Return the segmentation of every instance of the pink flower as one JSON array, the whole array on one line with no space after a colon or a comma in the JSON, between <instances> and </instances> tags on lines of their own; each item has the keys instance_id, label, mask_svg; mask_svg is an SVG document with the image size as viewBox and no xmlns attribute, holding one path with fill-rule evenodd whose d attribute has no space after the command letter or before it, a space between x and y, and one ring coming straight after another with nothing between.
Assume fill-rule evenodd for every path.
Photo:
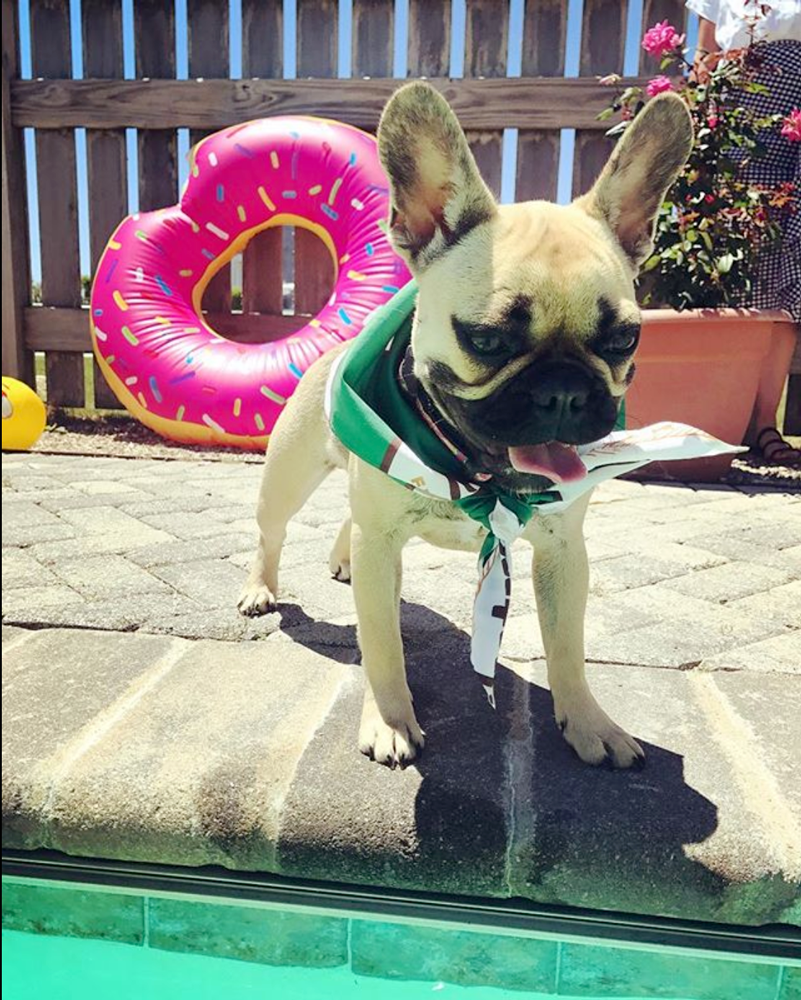
<instances>
[{"instance_id":1,"label":"pink flower","mask_svg":"<svg viewBox=\"0 0 801 1000\"><path fill-rule=\"evenodd\" d=\"M719 123L719 117L714 114L710 114L707 119L707 123L710 129L715 129Z\"/></svg>"},{"instance_id":2,"label":"pink flower","mask_svg":"<svg viewBox=\"0 0 801 1000\"><path fill-rule=\"evenodd\" d=\"M801 110L796 108L791 111L782 124L781 133L788 141L795 142L801 142Z\"/></svg>"},{"instance_id":3,"label":"pink flower","mask_svg":"<svg viewBox=\"0 0 801 1000\"><path fill-rule=\"evenodd\" d=\"M664 92L673 90L673 86L671 81L667 76L661 75L649 81L646 88L647 96L652 97Z\"/></svg>"},{"instance_id":4,"label":"pink flower","mask_svg":"<svg viewBox=\"0 0 801 1000\"><path fill-rule=\"evenodd\" d=\"M642 39L642 48L651 56L658 57L672 52L683 43L685 36L679 35L676 29L665 20L648 29Z\"/></svg>"}]
</instances>

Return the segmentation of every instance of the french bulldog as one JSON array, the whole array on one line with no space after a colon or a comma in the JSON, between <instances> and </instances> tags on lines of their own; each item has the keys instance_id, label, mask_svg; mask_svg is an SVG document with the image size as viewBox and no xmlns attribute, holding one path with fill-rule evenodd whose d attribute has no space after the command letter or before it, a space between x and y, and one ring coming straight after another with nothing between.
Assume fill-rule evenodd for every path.
<instances>
[{"instance_id":1,"label":"french bulldog","mask_svg":"<svg viewBox=\"0 0 801 1000\"><path fill-rule=\"evenodd\" d=\"M391 186L390 239L417 280L419 290L411 337L412 373L446 427L465 445L469 471L492 477L497 486L519 494L541 491L585 474L575 447L610 433L632 377L640 326L633 279L651 251L656 216L665 194L689 156L693 135L690 117L680 97L665 93L650 101L624 132L592 190L565 207L541 201L499 206L480 175L459 122L442 95L422 81L399 88L386 105L378 131L379 154ZM479 550L485 530L449 502L421 497L348 452L332 434L323 408L330 367L347 343L322 356L307 372L279 418L269 444L257 512L260 537L256 558L238 605L243 615L259 615L276 607L279 561L287 523L334 467L348 470L351 516L341 527L329 563L334 577L352 582L367 684L358 742L362 752L381 764L402 767L415 759L425 745L406 678L399 618L402 548L414 535L446 548ZM589 493L559 514L532 518L522 535L533 547L533 578L556 721L569 745L587 764L628 768L642 763L645 755L636 741L612 720L592 695L585 676L583 628L588 589L588 561L582 531Z\"/></svg>"}]
</instances>

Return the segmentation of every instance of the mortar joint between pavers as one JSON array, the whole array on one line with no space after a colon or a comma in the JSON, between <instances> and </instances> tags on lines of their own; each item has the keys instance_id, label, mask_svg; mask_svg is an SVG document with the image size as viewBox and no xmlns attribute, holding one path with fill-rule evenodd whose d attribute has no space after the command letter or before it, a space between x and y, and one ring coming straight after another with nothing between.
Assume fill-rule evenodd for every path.
<instances>
[{"instance_id":1,"label":"mortar joint between pavers","mask_svg":"<svg viewBox=\"0 0 801 1000\"><path fill-rule=\"evenodd\" d=\"M531 796L524 791L532 788L532 761L534 736L531 724L531 706L526 696L520 705L515 707L514 727L523 738L517 739L506 736L504 748L505 779L509 789L509 807L507 841L504 865L504 883L509 897L515 896L514 885L515 855L520 843L530 844L533 838L535 819Z\"/></svg>"}]
</instances>

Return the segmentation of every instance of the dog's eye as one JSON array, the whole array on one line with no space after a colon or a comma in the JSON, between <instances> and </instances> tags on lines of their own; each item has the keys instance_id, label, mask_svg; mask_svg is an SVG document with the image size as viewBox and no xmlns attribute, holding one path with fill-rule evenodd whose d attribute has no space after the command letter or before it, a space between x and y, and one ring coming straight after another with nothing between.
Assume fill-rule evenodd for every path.
<instances>
[{"instance_id":1,"label":"dog's eye","mask_svg":"<svg viewBox=\"0 0 801 1000\"><path fill-rule=\"evenodd\" d=\"M602 355L621 356L630 354L637 346L639 339L639 329L628 327L615 332L603 339L598 353Z\"/></svg>"},{"instance_id":2,"label":"dog's eye","mask_svg":"<svg viewBox=\"0 0 801 1000\"><path fill-rule=\"evenodd\" d=\"M484 356L490 356L498 354L504 349L505 345L503 338L498 333L489 333L485 334L470 334L469 339L470 345L477 354Z\"/></svg>"},{"instance_id":3,"label":"dog's eye","mask_svg":"<svg viewBox=\"0 0 801 1000\"><path fill-rule=\"evenodd\" d=\"M633 349L638 339L636 334L624 333L612 338L607 345L608 349L618 352L625 352Z\"/></svg>"}]
</instances>

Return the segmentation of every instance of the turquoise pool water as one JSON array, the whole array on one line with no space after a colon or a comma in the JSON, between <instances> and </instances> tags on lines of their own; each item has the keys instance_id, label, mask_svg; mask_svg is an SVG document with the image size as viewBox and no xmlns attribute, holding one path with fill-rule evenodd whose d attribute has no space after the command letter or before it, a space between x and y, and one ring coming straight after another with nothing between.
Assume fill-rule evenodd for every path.
<instances>
[{"instance_id":1,"label":"turquoise pool water","mask_svg":"<svg viewBox=\"0 0 801 1000\"><path fill-rule=\"evenodd\" d=\"M467 1000L520 1000L521 996L544 998L548 995L485 987L467 987L438 982L380 980L355 974L345 966L325 969L265 966L236 960L167 952L118 943L43 936L19 932L3 932L3 988L6 1000L82 1000L106 998L117 1000L215 1000L258 997L262 1000L364 1000L373 996L382 1000L417 1000L422 997Z\"/></svg>"},{"instance_id":2,"label":"turquoise pool water","mask_svg":"<svg viewBox=\"0 0 801 1000\"><path fill-rule=\"evenodd\" d=\"M326 910L167 893L150 893L26 879L3 879L2 985L6 1000L244 1000L413 1000L420 998L463 1000L546 1000L554 996L602 1000L790 1000L801 995L801 964L650 946L628 947L623 944L450 924L445 920L375 918Z\"/></svg>"}]
</instances>

